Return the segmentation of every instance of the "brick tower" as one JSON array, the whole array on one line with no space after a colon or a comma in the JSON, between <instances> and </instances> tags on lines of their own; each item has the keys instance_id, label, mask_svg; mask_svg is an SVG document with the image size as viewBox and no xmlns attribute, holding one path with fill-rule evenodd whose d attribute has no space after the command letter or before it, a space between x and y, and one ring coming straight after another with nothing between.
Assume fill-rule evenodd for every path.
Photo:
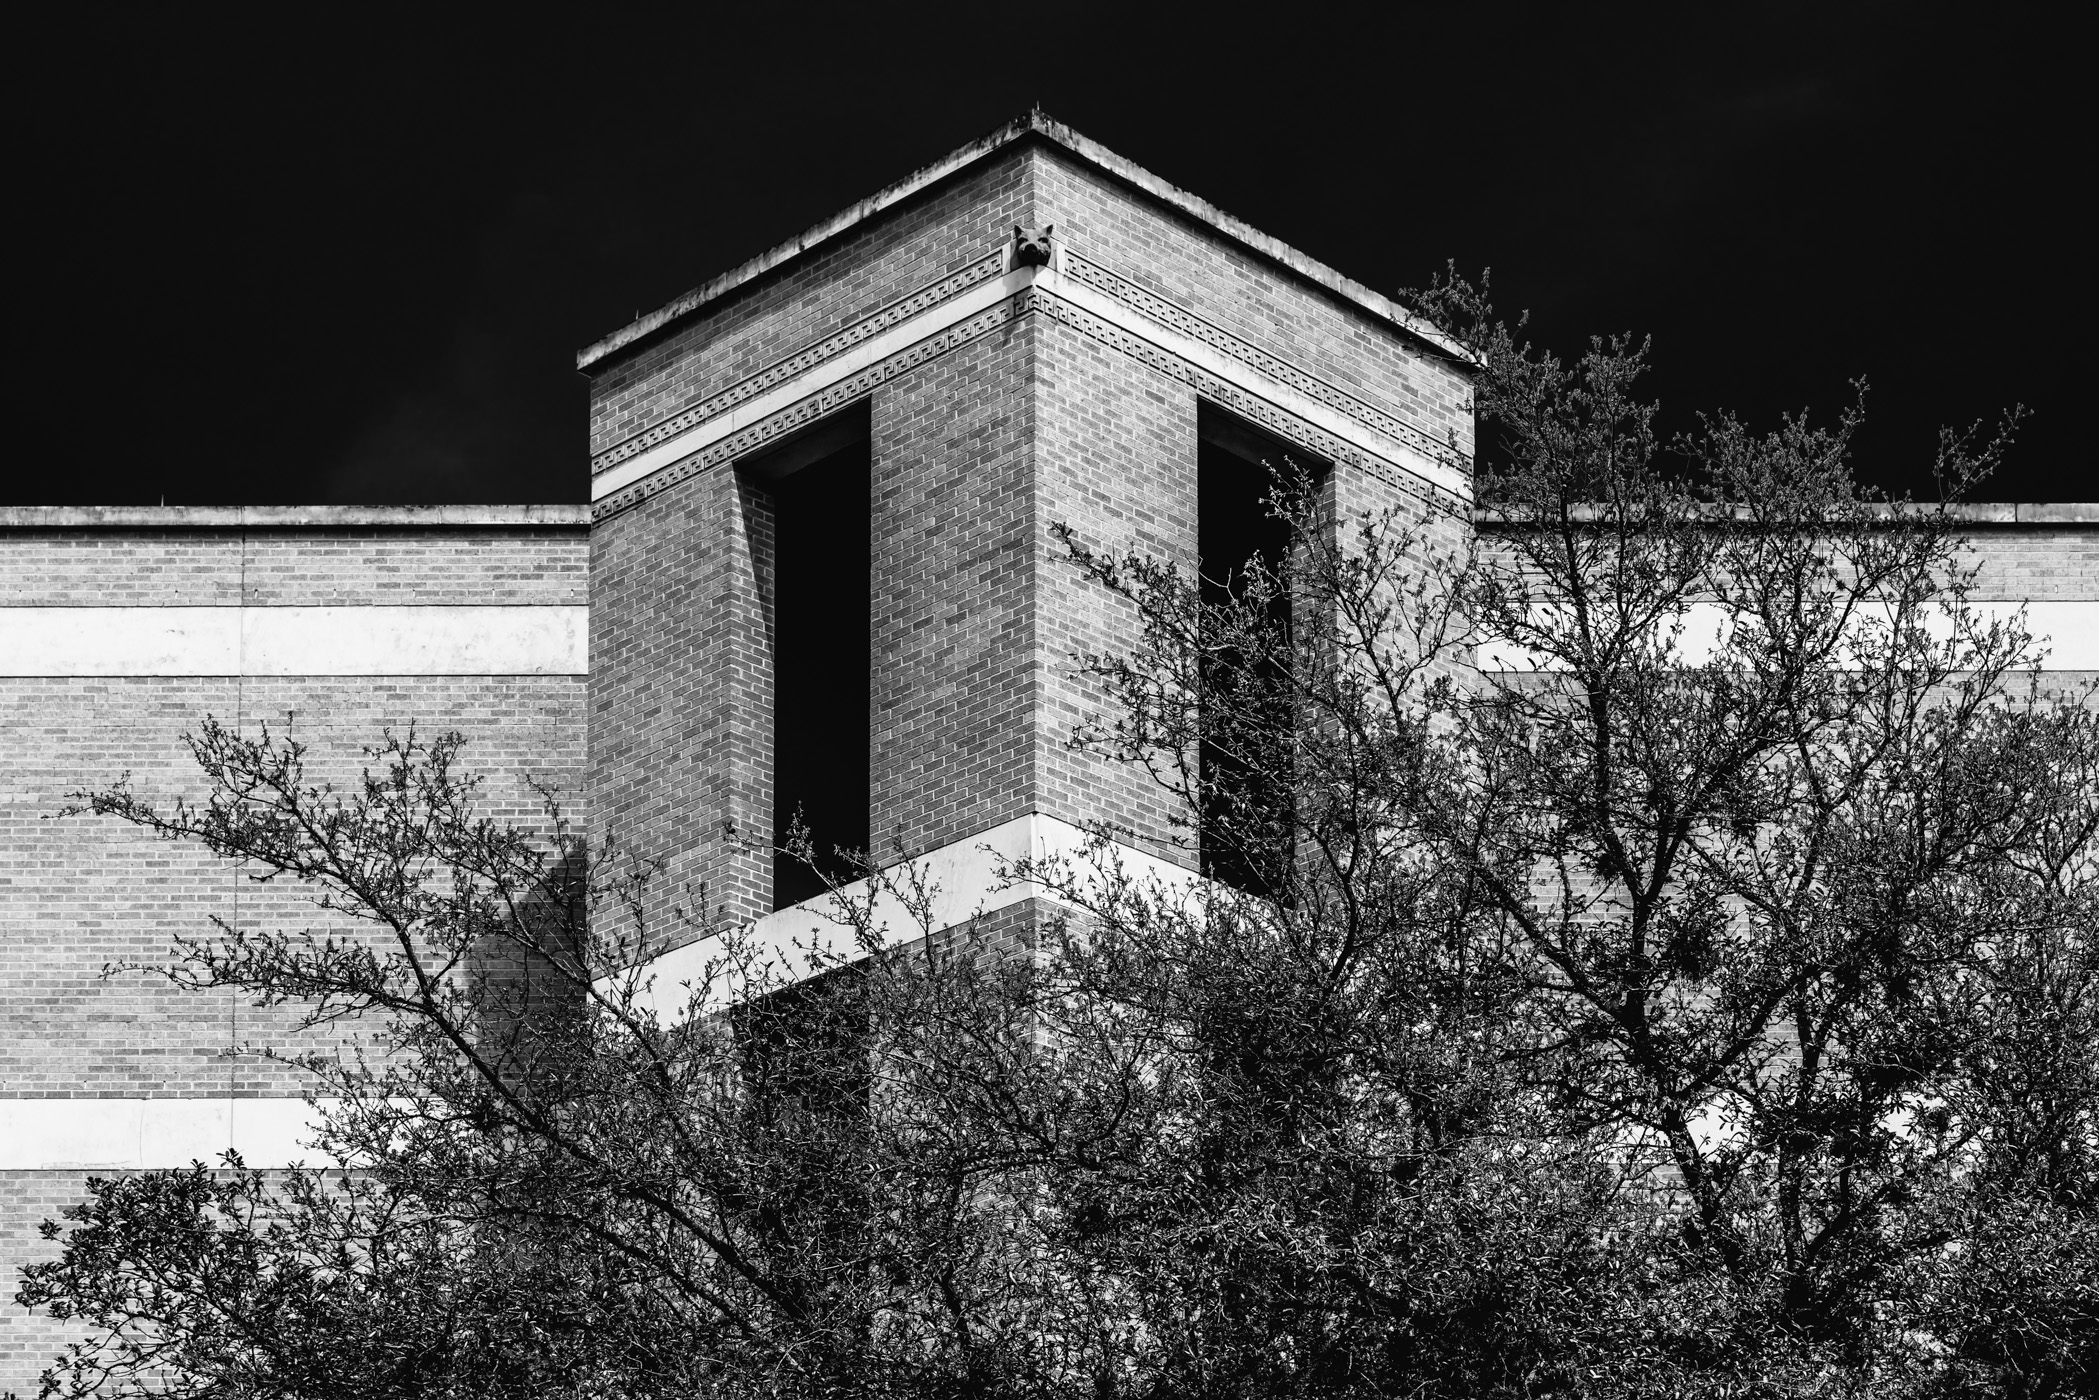
<instances>
[{"instance_id":1,"label":"brick tower","mask_svg":"<svg viewBox=\"0 0 2099 1400\"><path fill-rule=\"evenodd\" d=\"M1091 822L1111 822L1141 858L1190 865L1148 780L1065 747L1071 725L1099 703L1067 664L1072 652L1127 647L1131 622L1081 582L1051 530L1062 522L1090 541L1193 563L1203 540L1232 538L1261 513L1259 460L1283 453L1329 466L1336 505L1346 513L1410 496L1429 503L1453 535L1467 529L1470 442L1469 382L1461 354L1392 302L1036 113L1001 129L587 348L577 362L590 381L593 494L589 807L601 831L669 863L652 896L654 921L698 897L779 940L807 931L815 881L761 849L799 811L818 843L929 857L955 918L980 905L1030 918L1024 892L993 889L988 853L1042 852Z\"/></svg>"}]
</instances>

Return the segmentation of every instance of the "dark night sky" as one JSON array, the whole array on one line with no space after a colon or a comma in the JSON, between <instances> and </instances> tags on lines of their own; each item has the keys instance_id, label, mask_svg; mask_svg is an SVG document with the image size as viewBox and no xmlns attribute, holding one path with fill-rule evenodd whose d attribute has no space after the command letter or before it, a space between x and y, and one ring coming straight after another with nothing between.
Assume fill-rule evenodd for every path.
<instances>
[{"instance_id":1,"label":"dark night sky","mask_svg":"<svg viewBox=\"0 0 2099 1400\"><path fill-rule=\"evenodd\" d=\"M422 11L345 10L295 29L200 17L191 7L88 11L11 45L9 84L17 194L15 440L6 503L578 501L586 490L585 393L573 350L1037 103L1090 137L1378 289L1420 284L1447 259L1491 270L1504 311L1530 310L1537 339L1563 349L1613 329L1654 335L1653 389L1678 427L1698 408L1729 407L1760 424L1802 407L1832 416L1860 374L1872 380L1861 472L1924 495L1936 427L2031 407L2011 468L1982 495L2040 500L2099 499L2077 423L2092 376L2089 224L2071 215L2092 178L2086 44L2040 12L1981 6L1737 7L1686 21L1677 10L1386 5L1376 20L1306 5L1138 10L982 2L967 6L566 11L562 18L434 20Z\"/></svg>"}]
</instances>

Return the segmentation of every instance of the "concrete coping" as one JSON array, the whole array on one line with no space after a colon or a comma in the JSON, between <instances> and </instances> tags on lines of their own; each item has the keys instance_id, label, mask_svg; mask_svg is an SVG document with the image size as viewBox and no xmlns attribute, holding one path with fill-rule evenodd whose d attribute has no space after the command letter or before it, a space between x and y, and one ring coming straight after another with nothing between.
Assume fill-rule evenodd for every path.
<instances>
[{"instance_id":1,"label":"concrete coping","mask_svg":"<svg viewBox=\"0 0 2099 1400\"><path fill-rule=\"evenodd\" d=\"M495 505L351 506L0 506L0 529L33 530L70 529L286 529L336 530L382 528L439 529L498 528L525 529L582 529L591 523L587 504Z\"/></svg>"},{"instance_id":2,"label":"concrete coping","mask_svg":"<svg viewBox=\"0 0 2099 1400\"><path fill-rule=\"evenodd\" d=\"M609 357L810 250L838 236L951 175L1011 145L1030 139L1044 140L1372 314L1466 365L1477 364L1475 355L1400 304L1159 177L1037 109L1002 126L649 313L576 353L577 370L586 372Z\"/></svg>"},{"instance_id":3,"label":"concrete coping","mask_svg":"<svg viewBox=\"0 0 2099 1400\"><path fill-rule=\"evenodd\" d=\"M1965 524L2006 526L2051 525L2099 526L2099 502L2067 503L1973 502L1945 506L1945 518ZM1490 527L1528 523L1506 511L1483 506L1472 513L1475 526ZM1596 506L1575 507L1574 520L1584 522L1602 519L1602 513ZM1907 513L1917 518L1928 517L1940 508L1928 503L1915 503ZM1876 506L1874 513L1892 519L1901 514L1894 506ZM1742 518L1744 512L1737 507L1735 518Z\"/></svg>"}]
</instances>

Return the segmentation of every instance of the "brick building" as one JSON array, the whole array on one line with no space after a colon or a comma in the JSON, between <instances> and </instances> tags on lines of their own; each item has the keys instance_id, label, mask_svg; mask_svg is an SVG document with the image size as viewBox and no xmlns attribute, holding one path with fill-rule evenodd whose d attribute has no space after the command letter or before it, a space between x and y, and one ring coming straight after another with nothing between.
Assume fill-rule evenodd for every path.
<instances>
[{"instance_id":1,"label":"brick building","mask_svg":"<svg viewBox=\"0 0 2099 1400\"><path fill-rule=\"evenodd\" d=\"M387 724L465 729L498 813L534 811L528 774L574 792L590 826L669 862L659 900L696 886L781 941L808 931L807 886L727 829L767 835L799 809L820 840L928 855L958 916L982 903L1016 929L1039 914L1026 890L995 890L987 853L1053 849L1095 819L1126 830L1131 859L1185 865L1157 793L1142 778L1066 748L1071 722L1096 704L1065 658L1128 643L1130 621L1063 565L1052 525L1163 557L1192 560L1209 530L1252 507L1250 462L1279 451L1324 463L1343 512L1416 501L1452 542L1470 531L1468 368L1461 353L1388 300L1037 114L1001 129L587 348L577 360L591 386L590 507L0 510L0 838L12 859L1 875L0 1273L45 1251L33 1226L77 1196L86 1172L174 1166L236 1146L262 1166L298 1156L302 1106L286 1073L228 1047L282 1041L281 1021L229 997L186 996L104 964L153 957L211 913L268 923L282 898L187 849L147 843L110 823L49 820L70 792L129 772L148 794L196 787L179 735L203 717L292 724L336 774L355 774L359 748ZM2076 506L1979 510L1985 598L2028 601L2066 669L2099 670L2088 610L2099 605L2099 512ZM55 1345L46 1323L0 1308L0 1387L27 1385ZM662 965L673 980L687 951L673 932Z\"/></svg>"}]
</instances>

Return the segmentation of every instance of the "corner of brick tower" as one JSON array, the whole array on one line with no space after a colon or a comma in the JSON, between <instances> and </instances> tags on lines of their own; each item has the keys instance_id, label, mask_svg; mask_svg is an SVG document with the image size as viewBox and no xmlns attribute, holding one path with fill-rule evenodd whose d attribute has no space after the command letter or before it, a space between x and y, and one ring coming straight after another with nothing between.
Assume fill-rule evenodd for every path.
<instances>
[{"instance_id":1,"label":"corner of brick tower","mask_svg":"<svg viewBox=\"0 0 2099 1400\"><path fill-rule=\"evenodd\" d=\"M665 948L700 935L681 909L777 923L786 892L768 850L790 784L810 785L808 762L836 752L839 784L811 789L815 806L841 795L875 855L944 853L967 885L970 850L1001 849L1025 828L1108 823L1143 858L1186 867L1195 859L1161 792L1145 775L1068 747L1074 725L1101 706L1070 658L1131 647L1135 619L1081 579L1052 528L1062 523L1090 542L1193 563L1198 539L1197 466L1204 421L1331 465L1336 502L1347 512L1415 497L1455 536L1468 528L1471 383L1464 355L1387 300L1038 114L1012 123L596 344L578 357L591 385L592 521L589 812L624 851L662 862L645 911ZM810 535L793 514L858 503L865 473L864 552L850 538L860 515ZM959 908L999 902L988 888L956 891ZM809 592L838 606L809 613Z\"/></svg>"}]
</instances>

